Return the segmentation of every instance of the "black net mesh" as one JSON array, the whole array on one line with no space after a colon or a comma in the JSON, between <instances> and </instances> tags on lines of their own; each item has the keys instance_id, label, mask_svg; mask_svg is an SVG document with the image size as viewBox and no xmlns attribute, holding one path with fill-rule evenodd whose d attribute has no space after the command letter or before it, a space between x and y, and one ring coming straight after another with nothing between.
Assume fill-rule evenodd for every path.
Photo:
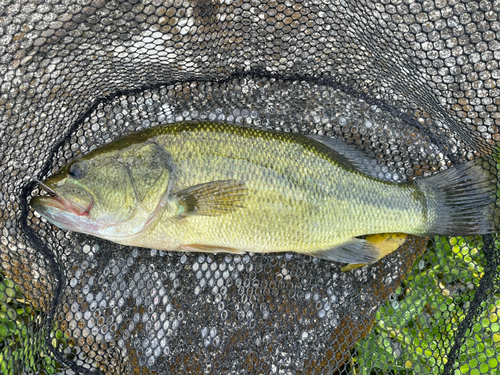
<instances>
[{"instance_id":1,"label":"black net mesh","mask_svg":"<svg viewBox=\"0 0 500 375\"><path fill-rule=\"evenodd\" d=\"M31 177L44 178L76 156L139 129L182 120L206 119L291 132L335 136L375 154L381 178L398 182L422 176L492 152L500 138L500 1L325 1L226 1L164 0L122 1L92 0L4 1L0 1L0 174L3 180L0 189L0 369L2 373L211 374L468 374L499 373L499 244L496 237L409 238L401 249L373 265L343 273L338 264L296 254L242 255L174 253L127 247L59 229L34 214L27 202L40 191Z\"/></svg>"}]
</instances>

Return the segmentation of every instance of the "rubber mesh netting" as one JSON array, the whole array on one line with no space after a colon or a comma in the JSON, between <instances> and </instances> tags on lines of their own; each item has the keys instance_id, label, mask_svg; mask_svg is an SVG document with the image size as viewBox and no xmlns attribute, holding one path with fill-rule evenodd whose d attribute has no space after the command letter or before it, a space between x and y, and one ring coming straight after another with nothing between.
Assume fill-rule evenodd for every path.
<instances>
[{"instance_id":1,"label":"rubber mesh netting","mask_svg":"<svg viewBox=\"0 0 500 375\"><path fill-rule=\"evenodd\" d=\"M33 178L45 178L73 158L121 136L143 128L183 120L205 119L306 134L313 133L340 138L370 152L376 158L381 178L400 182L492 153L500 137L500 17L500 1L412 0L210 1L0 0L0 177L0 269L0 371L4 374L36 373L177 374L460 374L499 373L499 246L495 235L471 238L409 238L399 250L374 265L343 272L340 264L295 254L242 255L173 253L122 246L56 228L34 214L27 203L40 190Z\"/></svg>"}]
</instances>

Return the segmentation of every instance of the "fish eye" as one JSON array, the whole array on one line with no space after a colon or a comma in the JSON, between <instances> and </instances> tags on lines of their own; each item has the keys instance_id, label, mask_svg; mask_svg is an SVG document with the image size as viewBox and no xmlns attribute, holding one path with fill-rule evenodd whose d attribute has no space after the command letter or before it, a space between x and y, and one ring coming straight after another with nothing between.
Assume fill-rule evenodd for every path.
<instances>
[{"instance_id":1,"label":"fish eye","mask_svg":"<svg viewBox=\"0 0 500 375\"><path fill-rule=\"evenodd\" d=\"M78 161L70 165L68 172L69 176L71 176L73 179L78 180L84 177L86 173L86 163L82 161Z\"/></svg>"}]
</instances>

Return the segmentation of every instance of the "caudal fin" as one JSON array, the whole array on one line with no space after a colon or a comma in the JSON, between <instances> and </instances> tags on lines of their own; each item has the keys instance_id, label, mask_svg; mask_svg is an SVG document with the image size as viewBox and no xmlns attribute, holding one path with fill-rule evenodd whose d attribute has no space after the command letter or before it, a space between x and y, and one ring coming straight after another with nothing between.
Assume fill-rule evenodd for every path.
<instances>
[{"instance_id":1,"label":"caudal fin","mask_svg":"<svg viewBox=\"0 0 500 375\"><path fill-rule=\"evenodd\" d=\"M496 169L485 159L481 158L476 160L462 164L431 176L413 181L421 188L428 200L435 201L431 204L435 209L435 214L428 224L428 235L467 236L497 232L494 215L497 186L497 178Z\"/></svg>"}]
</instances>

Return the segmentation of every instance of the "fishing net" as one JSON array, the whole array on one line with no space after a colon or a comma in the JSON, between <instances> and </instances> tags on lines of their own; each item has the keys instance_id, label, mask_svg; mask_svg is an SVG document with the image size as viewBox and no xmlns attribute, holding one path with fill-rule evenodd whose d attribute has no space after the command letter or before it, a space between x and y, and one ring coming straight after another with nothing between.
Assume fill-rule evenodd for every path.
<instances>
[{"instance_id":1,"label":"fishing net","mask_svg":"<svg viewBox=\"0 0 500 375\"><path fill-rule=\"evenodd\" d=\"M252 127L340 138L373 155L380 178L401 182L434 173L465 161L491 154L500 138L500 1L323 0L293 1L100 0L0 1L0 233L0 371L4 374L37 373L90 374L466 374L499 373L499 246L496 236L408 238L401 248L374 265L347 271L340 270L343 265L293 253L240 255L175 253L121 246L96 238L61 230L35 215L27 203L40 192L34 177L43 179L75 157L133 131L180 120L213 120Z\"/></svg>"}]
</instances>

